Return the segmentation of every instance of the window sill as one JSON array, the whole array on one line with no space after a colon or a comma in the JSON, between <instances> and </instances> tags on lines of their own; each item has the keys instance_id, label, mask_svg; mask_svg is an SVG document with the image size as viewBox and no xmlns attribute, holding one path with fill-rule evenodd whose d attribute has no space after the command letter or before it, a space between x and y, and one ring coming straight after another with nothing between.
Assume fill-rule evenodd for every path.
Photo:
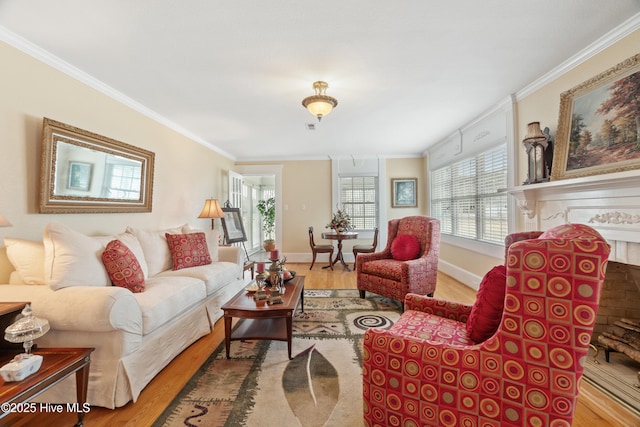
<instances>
[{"instance_id":1,"label":"window sill","mask_svg":"<svg viewBox=\"0 0 640 427\"><path fill-rule=\"evenodd\" d=\"M445 234L441 234L441 243L445 243L453 246L457 246L468 250L490 256L500 259L504 259L504 245L481 242L473 240Z\"/></svg>"}]
</instances>

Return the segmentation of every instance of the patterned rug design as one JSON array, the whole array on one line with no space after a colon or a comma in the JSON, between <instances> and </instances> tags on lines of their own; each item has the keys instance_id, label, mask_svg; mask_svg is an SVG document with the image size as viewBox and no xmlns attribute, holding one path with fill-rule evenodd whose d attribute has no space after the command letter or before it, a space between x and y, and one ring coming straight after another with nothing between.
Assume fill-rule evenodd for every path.
<instances>
[{"instance_id":1,"label":"patterned rug design","mask_svg":"<svg viewBox=\"0 0 640 427\"><path fill-rule=\"evenodd\" d=\"M311 427L334 426L362 426L362 397L361 358L362 340L365 330L371 327L389 328L398 318L401 311L399 302L369 294L366 299L359 299L357 290L305 290L303 314L299 306L294 315L292 351L293 360L288 360L286 342L272 341L232 341L231 346L232 359L226 360L223 341L154 424L153 427L193 426L203 427L232 426L294 426Z\"/></svg>"}]
</instances>

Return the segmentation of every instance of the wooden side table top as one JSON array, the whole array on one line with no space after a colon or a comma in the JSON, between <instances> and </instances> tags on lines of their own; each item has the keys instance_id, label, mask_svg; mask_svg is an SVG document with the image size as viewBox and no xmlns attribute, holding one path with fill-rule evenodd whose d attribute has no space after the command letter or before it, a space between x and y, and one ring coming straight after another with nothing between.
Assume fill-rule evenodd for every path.
<instances>
[{"instance_id":1,"label":"wooden side table top","mask_svg":"<svg viewBox=\"0 0 640 427\"><path fill-rule=\"evenodd\" d=\"M26 304L30 304L30 302L0 302L0 316L11 313L16 312L20 313L24 308Z\"/></svg>"},{"instance_id":2,"label":"wooden side table top","mask_svg":"<svg viewBox=\"0 0 640 427\"><path fill-rule=\"evenodd\" d=\"M77 393L80 406L85 403L88 380L88 373L90 362L90 355L94 348L42 348L33 352L43 356L42 366L38 371L21 381L7 382L0 378L0 402L4 408L13 408L11 404L25 402L38 395L68 376L76 372L77 384ZM16 352L6 353L2 352L0 356L0 365L4 365L12 359ZM0 414L0 418L10 413L2 410ZM80 426L82 422L81 413L78 412ZM81 377L77 376L82 373Z\"/></svg>"}]
</instances>

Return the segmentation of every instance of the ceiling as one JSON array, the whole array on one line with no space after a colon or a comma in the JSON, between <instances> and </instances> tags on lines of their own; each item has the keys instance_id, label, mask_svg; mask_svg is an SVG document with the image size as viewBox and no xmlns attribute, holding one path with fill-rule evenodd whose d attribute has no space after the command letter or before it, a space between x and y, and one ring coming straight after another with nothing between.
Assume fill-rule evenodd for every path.
<instances>
[{"instance_id":1,"label":"ceiling","mask_svg":"<svg viewBox=\"0 0 640 427\"><path fill-rule=\"evenodd\" d=\"M201 0L0 0L0 29L6 39L16 40L71 73L86 77L104 91L235 160L280 160L356 156L410 156L422 154L427 148L528 85L640 12L640 0L495 0L403 1L331 0L316 2L299 0L239 1ZM326 94L338 98L338 107L320 123L300 105L303 98L313 93L312 82L322 79L330 84ZM316 130L308 130L307 123L316 123Z\"/></svg>"}]
</instances>

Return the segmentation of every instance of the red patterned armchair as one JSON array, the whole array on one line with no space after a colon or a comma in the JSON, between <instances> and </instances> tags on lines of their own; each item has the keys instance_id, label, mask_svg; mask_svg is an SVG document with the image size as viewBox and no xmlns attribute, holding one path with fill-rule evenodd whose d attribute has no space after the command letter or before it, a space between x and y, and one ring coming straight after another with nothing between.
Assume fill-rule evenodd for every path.
<instances>
[{"instance_id":1,"label":"red patterned armchair","mask_svg":"<svg viewBox=\"0 0 640 427\"><path fill-rule=\"evenodd\" d=\"M366 290L404 303L405 294L412 293L432 296L436 286L437 270L440 242L440 224L438 220L424 216L411 216L389 221L387 243L384 250L376 253L359 255L356 260L357 287L360 292L360 297L364 299Z\"/></svg>"},{"instance_id":2,"label":"red patterned armchair","mask_svg":"<svg viewBox=\"0 0 640 427\"><path fill-rule=\"evenodd\" d=\"M476 303L472 306L409 294L404 301L406 310L389 330L371 329L365 333L363 353L363 380L364 418L366 426L466 426L470 427L525 426L570 427L593 329L610 247L597 232L588 226L567 224L537 235L517 233L508 237L506 265L497 267L481 283ZM483 341L474 341L470 335L481 322L467 320L480 310L487 310L486 292L489 288L505 294L498 313L494 315L496 329ZM501 285L494 271L502 268Z\"/></svg>"}]
</instances>

